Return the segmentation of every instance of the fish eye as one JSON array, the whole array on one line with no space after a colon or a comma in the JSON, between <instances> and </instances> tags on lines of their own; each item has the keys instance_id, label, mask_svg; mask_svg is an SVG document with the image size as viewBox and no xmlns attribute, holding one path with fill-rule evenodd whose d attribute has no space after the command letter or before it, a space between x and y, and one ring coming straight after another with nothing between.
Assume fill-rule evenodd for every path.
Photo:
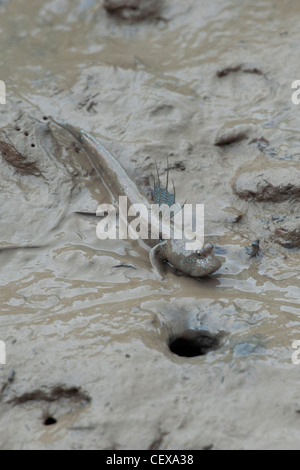
<instances>
[{"instance_id":1,"label":"fish eye","mask_svg":"<svg viewBox=\"0 0 300 470\"><path fill-rule=\"evenodd\" d=\"M213 245L210 243L206 243L202 248L195 251L195 254L199 257L203 258L207 256L211 253L213 249Z\"/></svg>"}]
</instances>

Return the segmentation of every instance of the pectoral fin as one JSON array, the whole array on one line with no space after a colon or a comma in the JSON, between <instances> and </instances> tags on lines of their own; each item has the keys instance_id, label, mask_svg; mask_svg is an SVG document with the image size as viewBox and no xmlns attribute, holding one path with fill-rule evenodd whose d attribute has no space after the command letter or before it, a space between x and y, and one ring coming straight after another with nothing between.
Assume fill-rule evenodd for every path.
<instances>
[{"instance_id":1,"label":"pectoral fin","mask_svg":"<svg viewBox=\"0 0 300 470\"><path fill-rule=\"evenodd\" d=\"M82 211L76 211L72 213L76 214L76 215L88 218L98 218L98 219L102 218L106 216L107 215L103 213L99 213L98 210L96 212ZM119 209L117 205L113 204L111 206L113 207L116 215L119 214Z\"/></svg>"},{"instance_id":2,"label":"pectoral fin","mask_svg":"<svg viewBox=\"0 0 300 470\"><path fill-rule=\"evenodd\" d=\"M164 259L164 248L165 242L163 242L158 244L152 248L149 255L151 264L156 275L161 281L165 278Z\"/></svg>"},{"instance_id":3,"label":"pectoral fin","mask_svg":"<svg viewBox=\"0 0 300 470\"><path fill-rule=\"evenodd\" d=\"M96 212L87 212L81 211L77 211L73 213L79 216L86 217L97 217L97 216Z\"/></svg>"}]
</instances>

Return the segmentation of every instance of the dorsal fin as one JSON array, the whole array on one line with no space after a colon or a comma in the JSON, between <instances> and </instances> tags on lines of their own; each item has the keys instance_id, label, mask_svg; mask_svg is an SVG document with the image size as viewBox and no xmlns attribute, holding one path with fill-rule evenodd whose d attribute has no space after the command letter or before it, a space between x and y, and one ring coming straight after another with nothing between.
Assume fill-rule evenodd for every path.
<instances>
[{"instance_id":1,"label":"dorsal fin","mask_svg":"<svg viewBox=\"0 0 300 470\"><path fill-rule=\"evenodd\" d=\"M159 205L163 204L167 204L170 208L175 202L175 190L174 181L173 184L174 193L170 193L168 190L169 172L169 164L167 167L167 176L166 187L162 187L160 181L157 165L156 163L157 177L157 183L155 180L154 185L154 203Z\"/></svg>"}]
</instances>

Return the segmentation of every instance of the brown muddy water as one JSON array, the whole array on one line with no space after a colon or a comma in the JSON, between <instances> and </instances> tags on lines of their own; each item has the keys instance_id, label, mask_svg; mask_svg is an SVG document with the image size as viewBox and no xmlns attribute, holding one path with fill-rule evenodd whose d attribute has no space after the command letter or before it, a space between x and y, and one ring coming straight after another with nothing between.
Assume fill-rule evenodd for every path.
<instances>
[{"instance_id":1,"label":"brown muddy water","mask_svg":"<svg viewBox=\"0 0 300 470\"><path fill-rule=\"evenodd\" d=\"M165 0L150 16L108 13L100 0L26 0L0 1L0 30L1 34L0 79L6 82L7 103L0 107L0 150L1 160L0 291L1 305L0 340L6 343L6 365L0 366L0 448L7 449L300 449L300 365L292 364L293 341L300 340L299 318L300 240L300 108L291 102L293 80L300 79L300 3L295 0L212 0ZM96 236L96 220L73 214L77 211L94 211L100 202L109 202L109 194L77 141L45 120L50 113L87 130L107 146L144 190L149 191L149 177L157 163L161 177L165 177L168 156L179 202L205 203L206 239L212 241L223 265L212 277L200 280L177 276L170 269L165 281L157 281L152 271L147 250L136 241L100 241ZM245 249L259 238L260 256L250 258ZM21 249L6 249L10 245L28 247Z\"/></svg>"}]
</instances>

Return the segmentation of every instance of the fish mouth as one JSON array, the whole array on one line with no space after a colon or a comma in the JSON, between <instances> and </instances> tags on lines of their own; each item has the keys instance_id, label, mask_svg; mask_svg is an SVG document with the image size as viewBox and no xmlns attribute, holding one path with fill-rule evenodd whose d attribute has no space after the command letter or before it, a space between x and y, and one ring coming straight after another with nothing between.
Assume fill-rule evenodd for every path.
<instances>
[{"instance_id":1,"label":"fish mouth","mask_svg":"<svg viewBox=\"0 0 300 470\"><path fill-rule=\"evenodd\" d=\"M209 258L211 258L209 265L210 273L212 273L216 271L220 268L222 264L220 260L216 257L213 255Z\"/></svg>"},{"instance_id":2,"label":"fish mouth","mask_svg":"<svg viewBox=\"0 0 300 470\"><path fill-rule=\"evenodd\" d=\"M216 257L214 255L210 255L204 259L200 259L195 267L192 272L188 273L186 273L192 277L198 278L205 277L215 272L220 268L222 264L220 260Z\"/></svg>"}]
</instances>

